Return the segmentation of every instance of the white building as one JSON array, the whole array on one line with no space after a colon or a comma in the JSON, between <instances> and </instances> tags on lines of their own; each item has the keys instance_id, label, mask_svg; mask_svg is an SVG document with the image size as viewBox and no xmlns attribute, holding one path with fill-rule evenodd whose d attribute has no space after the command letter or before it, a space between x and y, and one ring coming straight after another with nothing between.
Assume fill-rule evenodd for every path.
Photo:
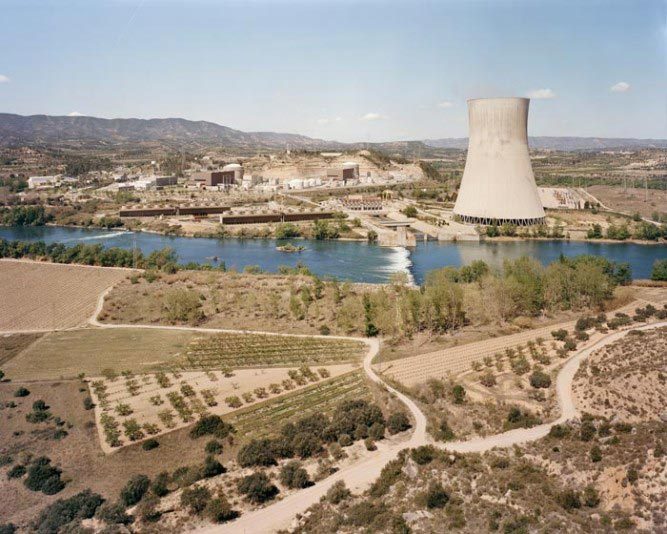
<instances>
[{"instance_id":1,"label":"white building","mask_svg":"<svg viewBox=\"0 0 667 534\"><path fill-rule=\"evenodd\" d=\"M60 181L61 175L51 175L49 176L33 176L28 178L28 185L29 189L32 189L48 187L53 187L57 185Z\"/></svg>"}]
</instances>

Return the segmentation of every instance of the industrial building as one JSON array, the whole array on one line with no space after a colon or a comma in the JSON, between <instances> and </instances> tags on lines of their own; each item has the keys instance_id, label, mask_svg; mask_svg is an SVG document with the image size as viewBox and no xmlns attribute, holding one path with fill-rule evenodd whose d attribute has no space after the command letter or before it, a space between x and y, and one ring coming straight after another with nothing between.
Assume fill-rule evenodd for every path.
<instances>
[{"instance_id":1,"label":"industrial building","mask_svg":"<svg viewBox=\"0 0 667 534\"><path fill-rule=\"evenodd\" d=\"M346 182L349 180L359 180L359 164L355 162L346 162L340 167L328 168L327 171L326 178L329 180L340 180Z\"/></svg>"},{"instance_id":2,"label":"industrial building","mask_svg":"<svg viewBox=\"0 0 667 534\"><path fill-rule=\"evenodd\" d=\"M229 164L224 166L221 170L195 173L192 176L193 181L200 186L211 187L228 187L234 185L241 185L243 181L244 170L242 166L238 164Z\"/></svg>"},{"instance_id":3,"label":"industrial building","mask_svg":"<svg viewBox=\"0 0 667 534\"><path fill-rule=\"evenodd\" d=\"M529 98L491 98L487 99L473 99L468 101L469 133L468 153L460 188L453 212L460 222L487 225L509 223L522 226L544 223L545 214L537 189L531 165L528 145L527 126Z\"/></svg>"}]
</instances>

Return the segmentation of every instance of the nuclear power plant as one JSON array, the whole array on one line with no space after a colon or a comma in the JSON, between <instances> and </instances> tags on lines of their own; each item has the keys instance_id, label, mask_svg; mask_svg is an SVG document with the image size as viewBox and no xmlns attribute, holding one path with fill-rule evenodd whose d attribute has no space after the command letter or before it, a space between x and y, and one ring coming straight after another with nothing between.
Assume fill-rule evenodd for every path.
<instances>
[{"instance_id":1,"label":"nuclear power plant","mask_svg":"<svg viewBox=\"0 0 667 534\"><path fill-rule=\"evenodd\" d=\"M529 104L529 98L487 98L468 100L469 138L467 158L459 192L453 211L458 220L465 223L487 225L509 223L522 226L544 223L545 214L538 193L530 161L527 134L527 123Z\"/></svg>"}]
</instances>

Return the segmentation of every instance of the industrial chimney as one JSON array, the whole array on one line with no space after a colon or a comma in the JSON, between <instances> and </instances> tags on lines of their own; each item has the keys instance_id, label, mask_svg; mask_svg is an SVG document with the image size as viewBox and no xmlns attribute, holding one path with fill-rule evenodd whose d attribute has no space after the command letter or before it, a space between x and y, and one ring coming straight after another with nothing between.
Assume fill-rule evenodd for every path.
<instances>
[{"instance_id":1,"label":"industrial chimney","mask_svg":"<svg viewBox=\"0 0 667 534\"><path fill-rule=\"evenodd\" d=\"M509 223L522 226L544 223L545 213L538 194L529 156L527 133L529 98L492 98L488 99L473 99L468 101L469 129L469 139L466 163L454 211L458 219L464 223L487 225Z\"/></svg>"}]
</instances>

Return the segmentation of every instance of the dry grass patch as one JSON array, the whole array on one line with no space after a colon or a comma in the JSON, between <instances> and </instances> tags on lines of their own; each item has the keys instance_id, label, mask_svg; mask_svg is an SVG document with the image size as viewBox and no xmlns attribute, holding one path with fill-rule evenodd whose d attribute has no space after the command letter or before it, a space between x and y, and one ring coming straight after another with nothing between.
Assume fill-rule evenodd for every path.
<instances>
[{"instance_id":1,"label":"dry grass patch","mask_svg":"<svg viewBox=\"0 0 667 534\"><path fill-rule=\"evenodd\" d=\"M0 286L4 289L0 301L0 331L45 330L71 328L85 323L94 311L98 297L102 291L128 276L127 270L23 261L1 260L0 265Z\"/></svg>"}]
</instances>

